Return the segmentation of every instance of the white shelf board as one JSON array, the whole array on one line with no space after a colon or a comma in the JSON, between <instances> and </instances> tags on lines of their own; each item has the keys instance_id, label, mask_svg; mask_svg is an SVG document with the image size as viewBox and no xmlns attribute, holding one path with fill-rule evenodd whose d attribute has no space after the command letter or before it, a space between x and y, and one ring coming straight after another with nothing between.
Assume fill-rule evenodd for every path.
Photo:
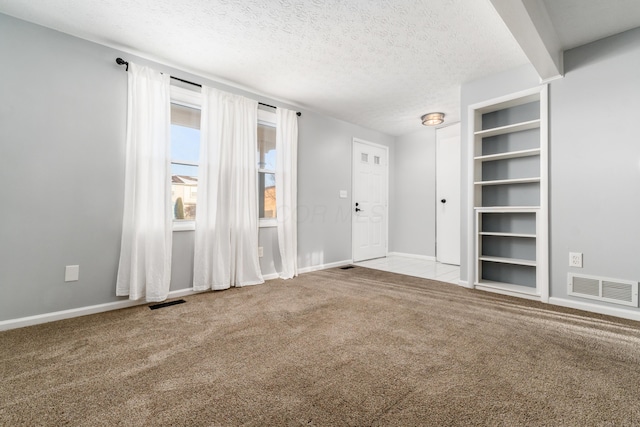
<instances>
[{"instance_id":1,"label":"white shelf board","mask_svg":"<svg viewBox=\"0 0 640 427\"><path fill-rule=\"evenodd\" d=\"M483 236L489 236L508 237L529 238L534 238L538 237L534 234L513 233L497 232L480 232L479 234Z\"/></svg>"},{"instance_id":2,"label":"white shelf board","mask_svg":"<svg viewBox=\"0 0 640 427\"><path fill-rule=\"evenodd\" d=\"M527 266L535 267L537 265L536 261L530 260L511 258L498 257L486 256L480 256L478 259L482 261L486 261L491 262L507 264Z\"/></svg>"},{"instance_id":3,"label":"white shelf board","mask_svg":"<svg viewBox=\"0 0 640 427\"><path fill-rule=\"evenodd\" d=\"M540 127L540 119L539 119L518 123L500 127L477 131L474 134L483 138L516 132L532 129Z\"/></svg>"},{"instance_id":4,"label":"white shelf board","mask_svg":"<svg viewBox=\"0 0 640 427\"><path fill-rule=\"evenodd\" d=\"M530 183L535 183L540 182L541 178L539 177L534 177L530 178L524 178L506 179L500 180L478 181L473 183L476 185L480 185L484 186L495 185L519 184Z\"/></svg>"},{"instance_id":5,"label":"white shelf board","mask_svg":"<svg viewBox=\"0 0 640 427\"><path fill-rule=\"evenodd\" d=\"M481 206L483 207L474 207L475 210L479 212L498 213L535 213L540 210L540 206L485 206L487 207Z\"/></svg>"},{"instance_id":6,"label":"white shelf board","mask_svg":"<svg viewBox=\"0 0 640 427\"><path fill-rule=\"evenodd\" d=\"M540 155L540 148L533 149L523 150L487 155L483 155L474 157L474 159L484 162L517 158L525 157L534 156Z\"/></svg>"}]
</instances>

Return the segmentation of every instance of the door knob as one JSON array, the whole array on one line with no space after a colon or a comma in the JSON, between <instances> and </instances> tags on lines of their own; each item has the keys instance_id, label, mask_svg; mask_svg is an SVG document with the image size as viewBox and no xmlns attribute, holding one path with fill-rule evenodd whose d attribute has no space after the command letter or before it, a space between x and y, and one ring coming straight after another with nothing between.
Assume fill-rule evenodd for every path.
<instances>
[{"instance_id":1,"label":"door knob","mask_svg":"<svg viewBox=\"0 0 640 427\"><path fill-rule=\"evenodd\" d=\"M360 208L356 207L355 210L355 212L359 212L362 211Z\"/></svg>"},{"instance_id":2,"label":"door knob","mask_svg":"<svg viewBox=\"0 0 640 427\"><path fill-rule=\"evenodd\" d=\"M441 203L446 203L446 199L441 199Z\"/></svg>"}]
</instances>

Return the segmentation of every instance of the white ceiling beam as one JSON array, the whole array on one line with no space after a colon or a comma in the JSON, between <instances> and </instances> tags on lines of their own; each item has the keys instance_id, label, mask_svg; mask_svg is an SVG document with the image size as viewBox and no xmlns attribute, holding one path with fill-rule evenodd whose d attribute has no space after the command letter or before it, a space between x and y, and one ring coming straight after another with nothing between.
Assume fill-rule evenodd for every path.
<instances>
[{"instance_id":1,"label":"white ceiling beam","mask_svg":"<svg viewBox=\"0 0 640 427\"><path fill-rule=\"evenodd\" d=\"M542 0L489 0L514 37L533 66L543 82L563 77L563 50L545 6Z\"/></svg>"}]
</instances>

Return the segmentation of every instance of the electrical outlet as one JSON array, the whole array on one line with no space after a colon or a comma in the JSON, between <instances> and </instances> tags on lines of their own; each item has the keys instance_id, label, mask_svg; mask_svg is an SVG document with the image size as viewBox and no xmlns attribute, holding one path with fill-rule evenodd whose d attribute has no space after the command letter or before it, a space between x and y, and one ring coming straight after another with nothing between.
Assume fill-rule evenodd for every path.
<instances>
[{"instance_id":1,"label":"electrical outlet","mask_svg":"<svg viewBox=\"0 0 640 427\"><path fill-rule=\"evenodd\" d=\"M575 267L582 268L583 266L583 254L581 253L574 253L570 252L569 255L569 266L571 267Z\"/></svg>"},{"instance_id":2,"label":"electrical outlet","mask_svg":"<svg viewBox=\"0 0 640 427\"><path fill-rule=\"evenodd\" d=\"M258 247L258 255L259 257L263 257L264 254L263 247Z\"/></svg>"}]
</instances>

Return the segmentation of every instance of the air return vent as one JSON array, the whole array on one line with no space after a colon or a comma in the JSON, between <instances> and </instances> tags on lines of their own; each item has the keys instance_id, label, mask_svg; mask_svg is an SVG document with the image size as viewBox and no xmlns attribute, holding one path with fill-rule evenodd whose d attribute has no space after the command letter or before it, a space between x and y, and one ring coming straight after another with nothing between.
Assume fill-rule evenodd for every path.
<instances>
[{"instance_id":1,"label":"air return vent","mask_svg":"<svg viewBox=\"0 0 640 427\"><path fill-rule=\"evenodd\" d=\"M568 295L575 296L630 306L638 307L638 282L606 278L568 273Z\"/></svg>"}]
</instances>

